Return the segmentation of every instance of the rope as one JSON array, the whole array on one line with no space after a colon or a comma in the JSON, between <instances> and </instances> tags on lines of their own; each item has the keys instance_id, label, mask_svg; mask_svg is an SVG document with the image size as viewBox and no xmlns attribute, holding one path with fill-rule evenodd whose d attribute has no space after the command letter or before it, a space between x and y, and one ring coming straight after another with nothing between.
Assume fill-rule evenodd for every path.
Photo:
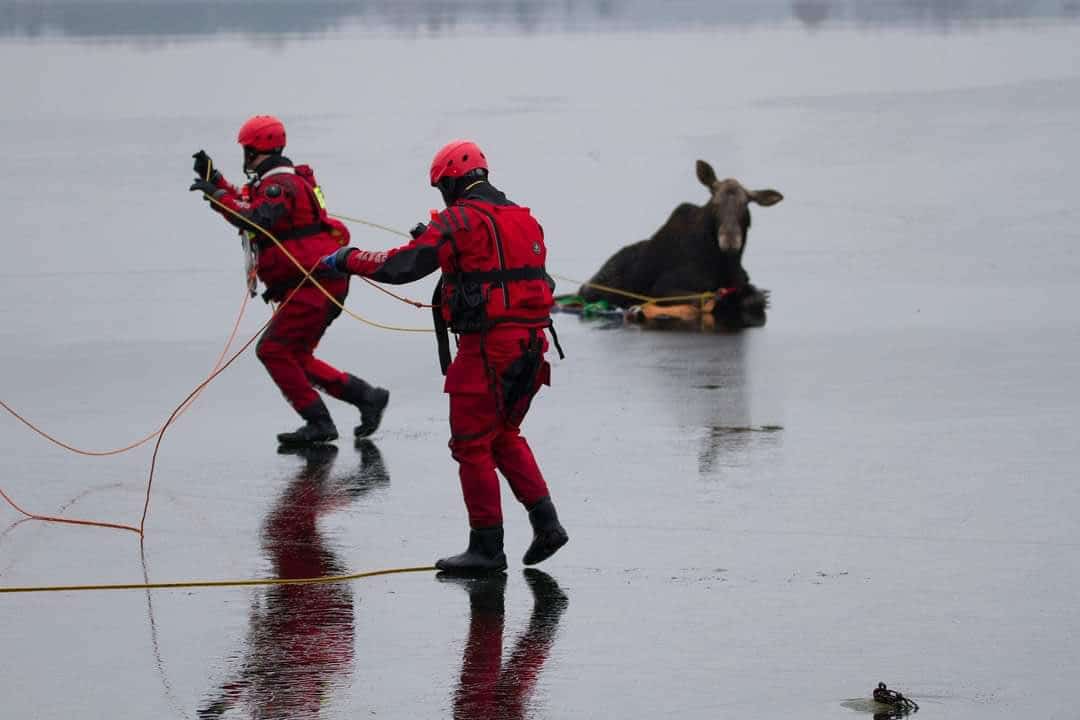
<instances>
[{"instance_id":1,"label":"rope","mask_svg":"<svg viewBox=\"0 0 1080 720\"><path fill-rule=\"evenodd\" d=\"M273 242L296 268L301 271L306 281L311 283L315 287L332 303L348 315L361 322L377 328L400 332L435 332L430 328L420 328L396 326L385 324L369 319L350 310L322 285L314 277L285 247L271 232L230 208L208 194L202 194L206 200L224 212L249 226L255 231L265 236ZM390 228L381 228L386 230Z\"/></svg>"},{"instance_id":2,"label":"rope","mask_svg":"<svg viewBox=\"0 0 1080 720\"><path fill-rule=\"evenodd\" d=\"M433 308L437 305L423 303L395 293L384 287L380 284L366 277L360 276L363 280L376 289L400 301L414 306L418 308Z\"/></svg>"},{"instance_id":3,"label":"rope","mask_svg":"<svg viewBox=\"0 0 1080 720\"><path fill-rule=\"evenodd\" d=\"M205 198L225 212L270 238L303 274L305 278L274 311L269 320L236 352L226 362L221 363L234 341L249 301L249 294L245 292L241 307L229 337L211 372L173 411L161 427L137 441L123 447L100 451L83 449L62 441L38 427L0 399L2 408L37 434L60 447L77 454L96 457L116 455L136 449L156 438L148 479L143 511L138 528L128 524L60 517L27 511L0 487L0 497L25 518L48 522L126 530L143 536L148 512L157 458L165 432L172 423L191 406L205 388L249 347L306 281L310 282L322 292L331 302L356 319L375 327L406 332L432 332L427 328L403 328L375 322L349 310L310 275L312 270L305 269L273 234L204 193ZM421 307L431 307L397 295L368 280L373 286L402 301ZM394 232L391 228L368 223L375 227Z\"/></svg>"},{"instance_id":4,"label":"rope","mask_svg":"<svg viewBox=\"0 0 1080 720\"><path fill-rule=\"evenodd\" d=\"M160 446L160 438L170 424L191 406L212 378L223 369L222 362L234 341L248 304L249 295L245 291L244 300L225 346L216 361L211 375L190 394L159 429L139 441L124 447L106 451L87 451L62 442L31 423L1 400L0 406L35 432L58 446L78 454L97 457L114 455L129 451L141 446L157 436ZM21 507L0 487L0 497L27 520L31 519L47 522L125 530L143 534L143 523L138 527L120 523L61 517L30 512ZM148 482L152 483L153 467Z\"/></svg>"},{"instance_id":5,"label":"rope","mask_svg":"<svg viewBox=\"0 0 1080 720\"><path fill-rule=\"evenodd\" d=\"M615 288L603 285L583 282L562 275L551 273L552 277L567 282L581 286L589 287L606 292L609 292L645 302L649 302L655 300L652 297Z\"/></svg>"},{"instance_id":6,"label":"rope","mask_svg":"<svg viewBox=\"0 0 1080 720\"><path fill-rule=\"evenodd\" d=\"M43 515L27 511L20 507L7 493L0 489L0 496L12 507L18 512L25 516L23 520L30 519L48 522L63 523L67 524L108 528L126 530L141 534L142 532L140 528L124 524L80 519L66 518L55 516Z\"/></svg>"},{"instance_id":7,"label":"rope","mask_svg":"<svg viewBox=\"0 0 1080 720\"><path fill-rule=\"evenodd\" d=\"M270 318L223 364L194 389L188 396L173 412L165 422L155 444L150 467L143 511L138 530L141 537L144 533L145 523L148 512L157 457L166 430L178 415L185 404L198 394L250 347L300 289L304 284L302 280L273 311Z\"/></svg>"},{"instance_id":8,"label":"rope","mask_svg":"<svg viewBox=\"0 0 1080 720\"><path fill-rule=\"evenodd\" d=\"M148 511L157 457L165 431L195 400L207 386L248 348L299 288L308 282L318 289L330 302L358 321L380 329L403 332L432 332L431 328L417 328L389 325L372 320L350 310L310 274L316 268L306 269L273 234L204 192L204 199L225 213L270 239L303 275L304 279L274 311L269 320L234 354L225 363L221 363L234 341L250 296L245 292L243 303L231 333L211 373L177 407L159 429L124 447L100 451L82 449L60 440L41 429L0 399L0 407L36 433L58 446L78 454L97 457L115 455L133 450L156 438L149 474L144 508L138 528L125 524L56 517L29 512L22 508L0 487L0 497L27 519L128 530L143 535ZM596 283L584 282L553 274L556 278L582 286L639 300L646 304L695 300L703 305L714 293L659 297L654 297ZM406 238L409 234L388 226L336 213L335 218L364 225ZM368 278L363 278L371 286L396 299L419 308L430 308L434 306L396 294Z\"/></svg>"},{"instance_id":9,"label":"rope","mask_svg":"<svg viewBox=\"0 0 1080 720\"><path fill-rule=\"evenodd\" d=\"M409 234L394 228L369 221L340 214L330 214L331 217L345 221L360 224L382 230L392 234L407 238L411 237Z\"/></svg>"},{"instance_id":10,"label":"rope","mask_svg":"<svg viewBox=\"0 0 1080 720\"><path fill-rule=\"evenodd\" d=\"M382 230L389 233L406 238L412 238L409 234L391 227L362 219L339 214L332 214L331 212L330 217L349 222L355 223ZM389 290L382 285L366 277L361 276L363 280L376 289L400 301L414 306L418 308L433 308L434 305L420 302L404 296L399 295Z\"/></svg>"},{"instance_id":11,"label":"rope","mask_svg":"<svg viewBox=\"0 0 1080 720\"><path fill-rule=\"evenodd\" d=\"M209 384L247 350L291 299L303 284L302 281L274 310L270 318L231 356L223 364L221 360L233 342L240 320L238 319L223 352L210 375L195 387L173 411L159 430L151 436L157 438L151 460L143 511L138 527L125 524L77 519L31 513L20 507L7 493L0 489L0 497L26 518L49 522L127 530L143 536L150 503L157 458L165 432L172 424L194 401ZM50 435L40 433L45 437L55 441ZM61 447L69 447L63 443Z\"/></svg>"},{"instance_id":12,"label":"rope","mask_svg":"<svg viewBox=\"0 0 1080 720\"><path fill-rule=\"evenodd\" d=\"M714 296L715 292L708 292L671 296L656 297L628 291L605 285L577 280L550 272L551 277L580 286L586 287L638 300L646 304L653 304L661 302L693 301L702 302ZM382 230L389 233L406 238L412 237L407 233L391 227L366 220L341 214L331 214L332 217L348 222L356 223ZM372 286L404 302L420 307L432 307L410 299L398 296L372 281L365 278Z\"/></svg>"},{"instance_id":13,"label":"rope","mask_svg":"<svg viewBox=\"0 0 1080 720\"><path fill-rule=\"evenodd\" d=\"M272 578L221 580L200 580L171 582L68 585L40 586L0 587L0 594L11 593L69 592L83 591L171 589L301 585L311 585L349 582L366 578L395 574L426 572L436 570L432 566L383 569L350 574L307 578Z\"/></svg>"},{"instance_id":14,"label":"rope","mask_svg":"<svg viewBox=\"0 0 1080 720\"><path fill-rule=\"evenodd\" d=\"M716 295L716 291L703 292L691 294L656 297L632 292L601 284L581 281L561 275L550 273L552 277L574 284L638 300L645 304L655 304L669 302L683 302L692 301L703 303Z\"/></svg>"},{"instance_id":15,"label":"rope","mask_svg":"<svg viewBox=\"0 0 1080 720\"><path fill-rule=\"evenodd\" d=\"M50 442L62 448L84 456L102 457L116 455L131 451L140 447L159 435L164 427L159 428L141 439L123 447L107 450L87 450L79 448L58 439L38 427L1 399L0 406L6 411L33 431ZM245 290L243 302L229 337L211 372L219 367L234 340L247 307L249 296ZM198 396L196 394L181 412L185 412Z\"/></svg>"}]
</instances>

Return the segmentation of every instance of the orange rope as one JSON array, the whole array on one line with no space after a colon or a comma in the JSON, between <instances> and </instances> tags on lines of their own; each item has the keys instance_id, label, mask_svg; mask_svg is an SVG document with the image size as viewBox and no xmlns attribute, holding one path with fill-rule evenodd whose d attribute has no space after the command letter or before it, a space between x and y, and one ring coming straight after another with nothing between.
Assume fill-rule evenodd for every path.
<instances>
[{"instance_id":1,"label":"orange rope","mask_svg":"<svg viewBox=\"0 0 1080 720\"><path fill-rule=\"evenodd\" d=\"M405 296L399 295L393 292L367 277L361 276L363 280L376 289L400 301L414 306L418 308L431 308L436 307L435 305L423 303L412 299Z\"/></svg>"},{"instance_id":2,"label":"orange rope","mask_svg":"<svg viewBox=\"0 0 1080 720\"><path fill-rule=\"evenodd\" d=\"M19 506L0 488L0 496L18 512L25 516L24 519L30 519L49 522L127 530L142 534L141 529L130 525L107 522L76 519L45 515L28 512Z\"/></svg>"},{"instance_id":3,"label":"orange rope","mask_svg":"<svg viewBox=\"0 0 1080 720\"><path fill-rule=\"evenodd\" d=\"M0 406L10 414L33 431L59 447L84 456L103 457L121 454L135 449L147 443L161 433L163 429L162 427L139 440L126 446L114 449L99 451L82 449L61 441L38 427L25 418L2 400L0 400ZM244 299L231 333L225 345L214 366L214 371L218 368L233 342L238 331L242 319L245 313L249 298L249 294L245 291ZM192 403L198 396L190 397ZM187 403L189 408L191 403Z\"/></svg>"},{"instance_id":4,"label":"orange rope","mask_svg":"<svg viewBox=\"0 0 1080 720\"><path fill-rule=\"evenodd\" d=\"M100 457L120 454L138 448L157 436L159 441L166 428L191 406L209 382L235 359L236 354L223 367L222 362L234 342L247 307L250 296L245 289L243 302L226 344L217 359L210 376L196 387L173 413L161 428L140 440L125 447L106 451L91 451L80 449L59 440L32 424L0 399L0 405L17 419L37 433L51 442L72 452L82 455ZM125 524L60 517L29 512L18 505L1 487L0 497L27 520L31 519L47 522L128 530L143 535L143 523L138 527ZM248 341L240 352L247 348L252 341ZM152 483L153 467L148 482ZM149 502L149 487L146 506ZM145 520L146 507L145 505L143 519ZM155 458L157 450L155 446Z\"/></svg>"},{"instance_id":5,"label":"orange rope","mask_svg":"<svg viewBox=\"0 0 1080 720\"><path fill-rule=\"evenodd\" d=\"M157 438L152 456L147 485L144 507L138 530L139 535L143 535L149 508L152 487L157 457L165 432L182 410L185 404L189 402L248 349L304 284L303 279L273 311L271 316L255 334L250 338L219 368L213 372L189 394L187 398L177 407L165 422Z\"/></svg>"}]
</instances>

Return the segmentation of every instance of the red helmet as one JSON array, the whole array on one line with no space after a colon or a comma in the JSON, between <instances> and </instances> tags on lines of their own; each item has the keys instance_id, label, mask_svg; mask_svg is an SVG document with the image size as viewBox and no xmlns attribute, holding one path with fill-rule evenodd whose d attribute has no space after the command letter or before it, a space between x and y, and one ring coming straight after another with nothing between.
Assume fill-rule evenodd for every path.
<instances>
[{"instance_id":1,"label":"red helmet","mask_svg":"<svg viewBox=\"0 0 1080 720\"><path fill-rule=\"evenodd\" d=\"M456 178L478 169L488 170L487 159L477 144L471 141L463 140L453 140L437 152L432 162L430 173L431 186L437 186L440 180L447 177Z\"/></svg>"},{"instance_id":2,"label":"red helmet","mask_svg":"<svg viewBox=\"0 0 1080 720\"><path fill-rule=\"evenodd\" d=\"M247 148L249 147L261 152L267 152L284 148L286 144L286 134L284 125L277 117L266 115L256 115L247 120L240 129L238 135L238 143Z\"/></svg>"}]
</instances>

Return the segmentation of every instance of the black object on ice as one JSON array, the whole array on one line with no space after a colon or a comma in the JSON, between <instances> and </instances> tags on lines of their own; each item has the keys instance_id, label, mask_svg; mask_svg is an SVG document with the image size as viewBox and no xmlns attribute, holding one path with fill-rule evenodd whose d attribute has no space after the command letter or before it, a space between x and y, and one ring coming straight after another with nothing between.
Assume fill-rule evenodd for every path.
<instances>
[{"instance_id":1,"label":"black object on ice","mask_svg":"<svg viewBox=\"0 0 1080 720\"><path fill-rule=\"evenodd\" d=\"M885 683L879 682L877 687L873 692L873 698L876 702L891 706L896 711L890 714L886 717L901 717L910 713L917 712L919 707L916 702L897 691L888 689Z\"/></svg>"}]
</instances>

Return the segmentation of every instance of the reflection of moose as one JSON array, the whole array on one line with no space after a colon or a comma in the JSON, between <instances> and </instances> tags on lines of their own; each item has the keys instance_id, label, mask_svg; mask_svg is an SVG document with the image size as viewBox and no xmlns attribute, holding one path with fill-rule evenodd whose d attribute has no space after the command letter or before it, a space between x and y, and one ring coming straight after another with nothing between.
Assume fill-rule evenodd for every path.
<instances>
[{"instance_id":1,"label":"reflection of moose","mask_svg":"<svg viewBox=\"0 0 1080 720\"><path fill-rule=\"evenodd\" d=\"M459 686L455 694L453 717L457 720L523 720L541 670L551 650L561 616L568 606L568 598L552 577L534 568L524 570L525 579L534 597L534 605L528 626L515 642L509 660L504 664L502 660L506 575L501 573L483 578L462 578L441 573L436 577L441 581L463 585L470 596L470 626L463 659Z\"/></svg>"},{"instance_id":2,"label":"reflection of moose","mask_svg":"<svg viewBox=\"0 0 1080 720\"><path fill-rule=\"evenodd\" d=\"M218 718L234 706L248 706L251 717L313 720L319 716L326 698L335 686L349 682L354 656L354 606L352 590L346 583L273 586L251 607L246 651L236 673L197 711L200 719ZM305 459L305 466L291 482L266 519L263 531L263 544L277 577L291 579L343 574L346 570L332 547L328 547L316 524L320 516L349 504L357 498L390 482L378 450L369 440L357 444L364 461L360 471L341 478L330 478L330 471L338 449L330 444L295 450Z\"/></svg>"},{"instance_id":3,"label":"reflection of moose","mask_svg":"<svg viewBox=\"0 0 1080 720\"><path fill-rule=\"evenodd\" d=\"M711 199L703 206L686 203L679 205L660 229L650 238L624 247L614 254L578 293L587 302L603 300L622 308L641 302L639 296L659 298L721 291L712 312L720 324L727 327L758 326L764 324L767 293L752 286L741 262L751 221L749 203L772 206L784 198L780 193L773 189L747 190L735 179L718 180L714 170L707 162L699 160L696 167L698 179L711 191ZM622 295L602 290L595 285L627 291L633 295Z\"/></svg>"}]
</instances>

